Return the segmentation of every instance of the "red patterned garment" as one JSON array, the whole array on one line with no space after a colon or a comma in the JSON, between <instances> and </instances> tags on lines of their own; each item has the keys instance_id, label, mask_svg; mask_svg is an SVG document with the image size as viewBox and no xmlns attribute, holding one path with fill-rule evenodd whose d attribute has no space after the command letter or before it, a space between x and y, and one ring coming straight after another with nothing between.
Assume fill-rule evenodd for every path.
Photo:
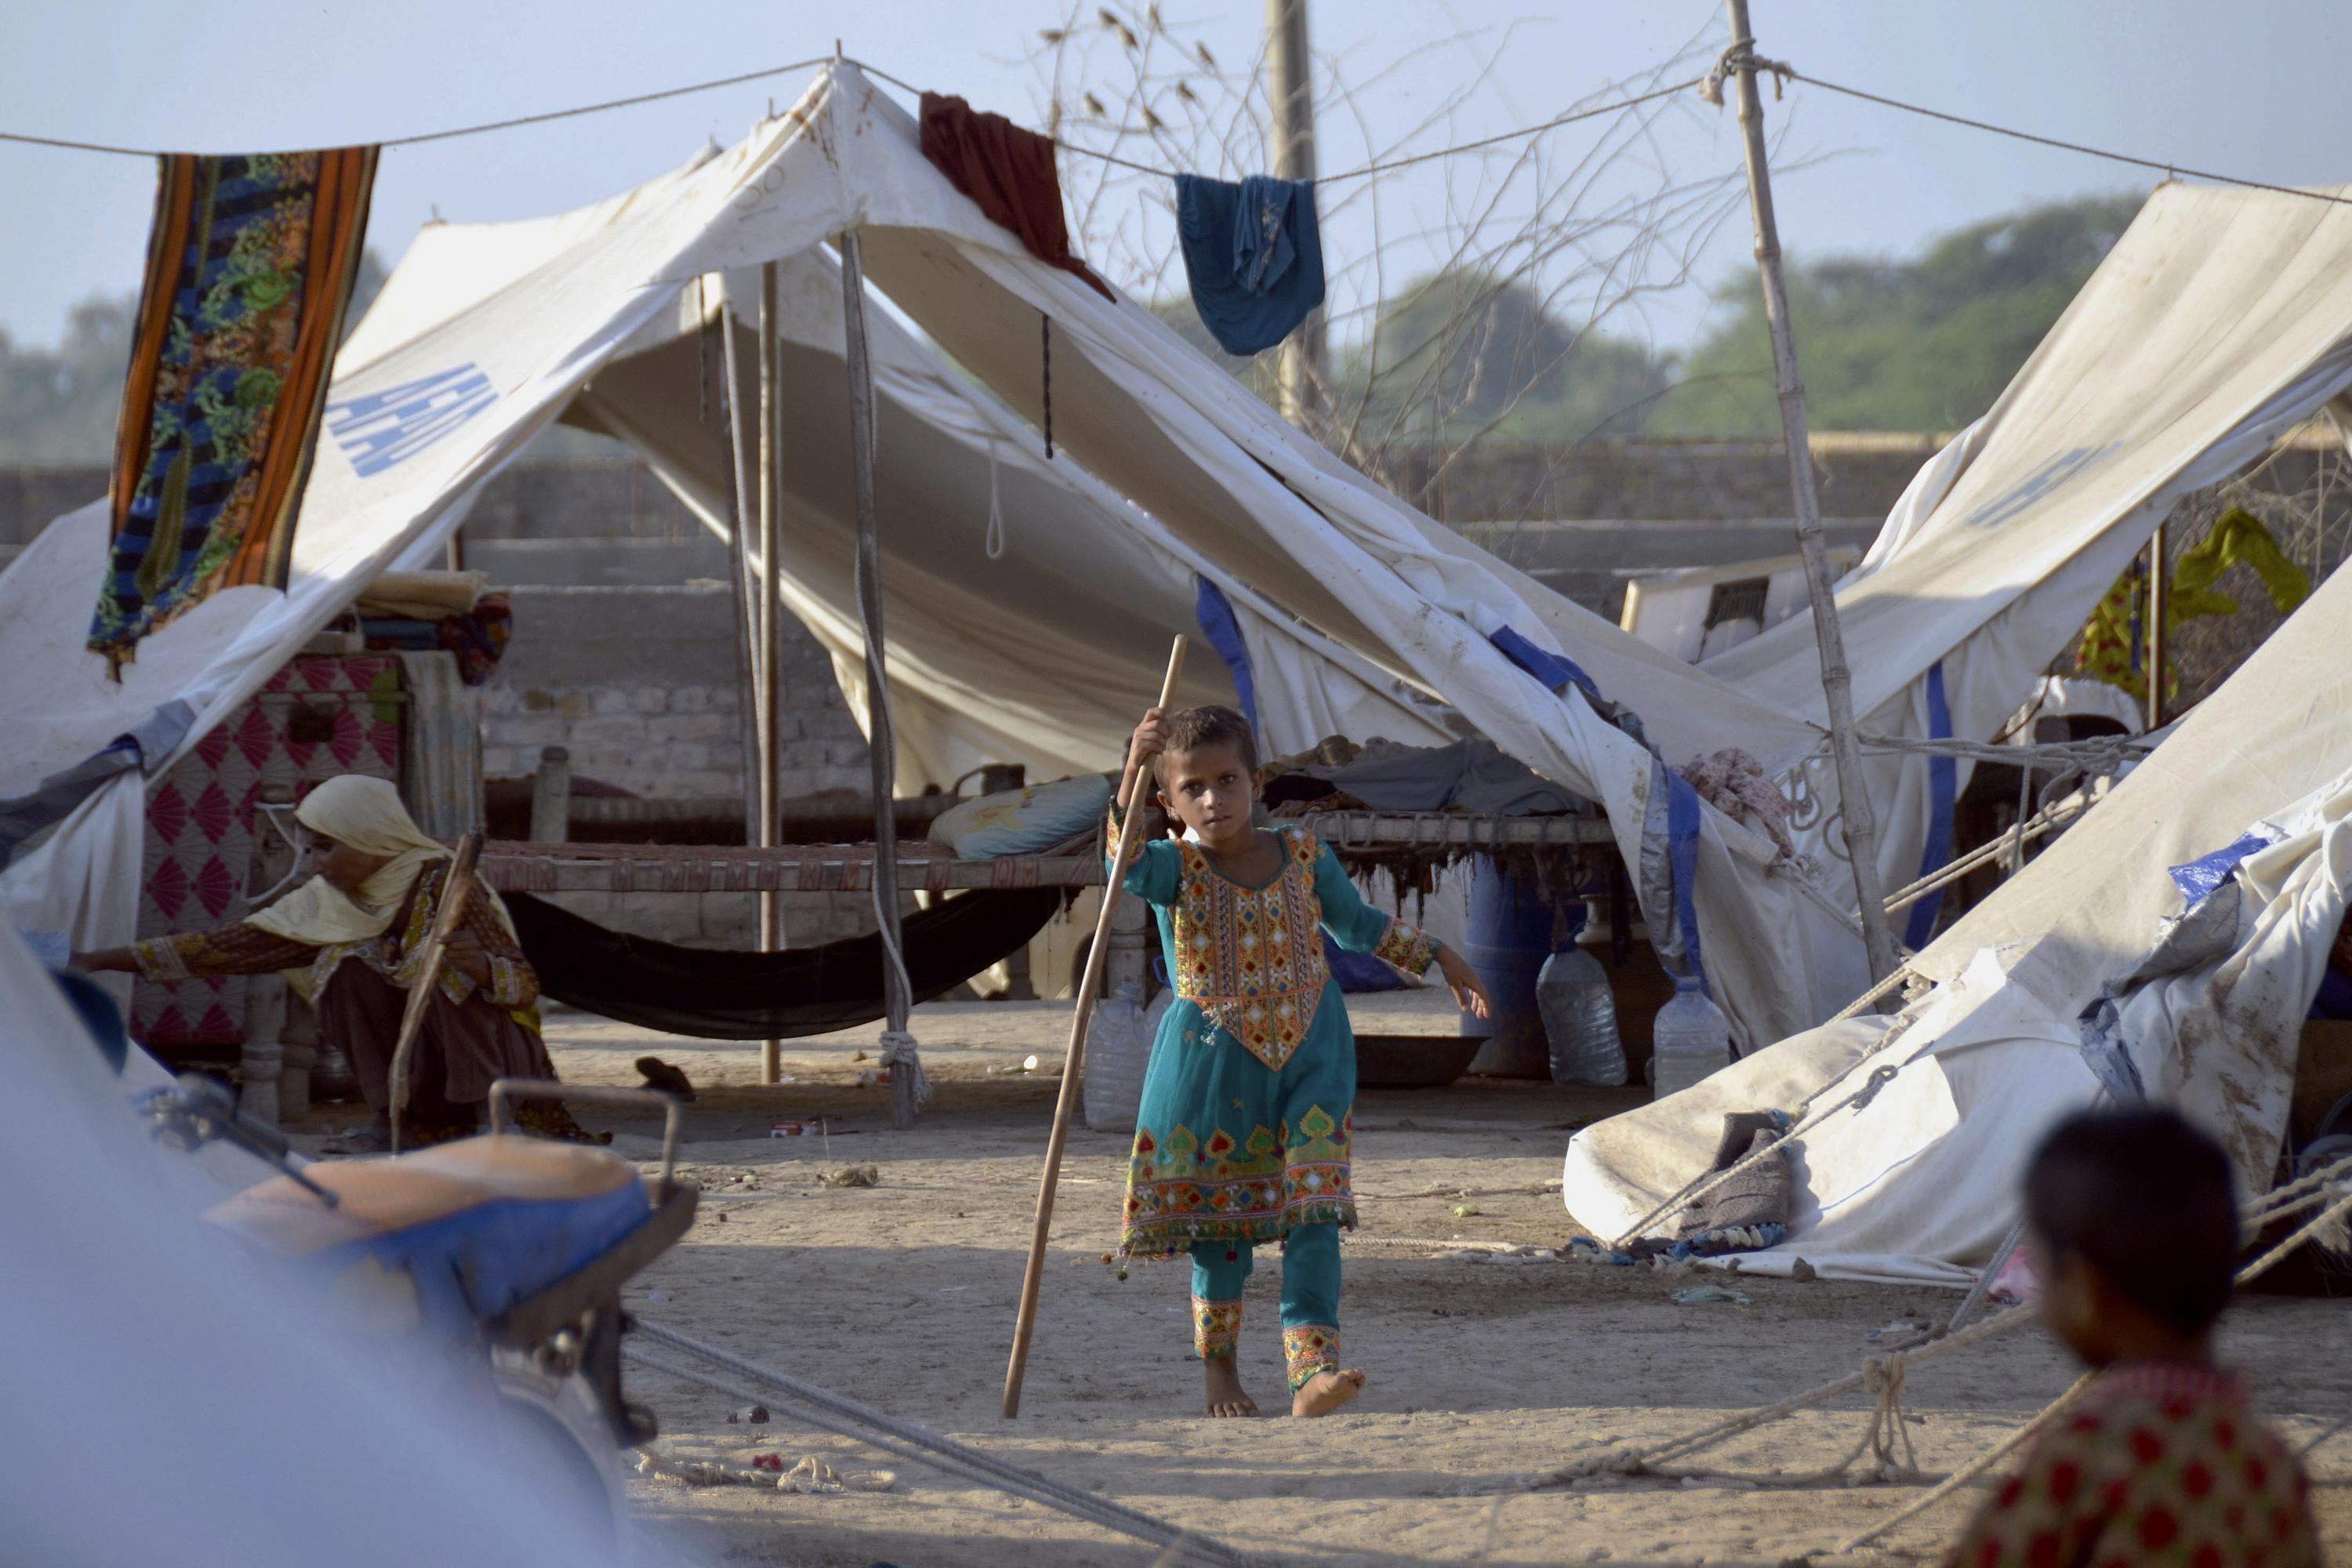
<instances>
[{"instance_id":1,"label":"red patterned garment","mask_svg":"<svg viewBox=\"0 0 2352 1568\"><path fill-rule=\"evenodd\" d=\"M2242 1377L2205 1368L2152 1363L2108 1372L2034 1444L2022 1468L2003 1481L1944 1561L1947 1568L2315 1568L2323 1561L2307 1500L2308 1481L2286 1447L2250 1412Z\"/></svg>"}]
</instances>

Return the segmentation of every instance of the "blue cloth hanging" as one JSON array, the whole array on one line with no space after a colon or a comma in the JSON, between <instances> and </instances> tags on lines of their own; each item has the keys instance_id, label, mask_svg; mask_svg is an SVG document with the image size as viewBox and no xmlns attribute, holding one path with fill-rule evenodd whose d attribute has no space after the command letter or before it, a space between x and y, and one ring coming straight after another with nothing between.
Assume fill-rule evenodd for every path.
<instances>
[{"instance_id":1,"label":"blue cloth hanging","mask_svg":"<svg viewBox=\"0 0 2352 1568\"><path fill-rule=\"evenodd\" d=\"M1181 173L1175 176L1179 236L1196 312L1222 348L1234 355L1252 355L1280 342L1325 300L1325 278L1313 184L1257 174L1234 184Z\"/></svg>"},{"instance_id":2,"label":"blue cloth hanging","mask_svg":"<svg viewBox=\"0 0 2352 1568\"><path fill-rule=\"evenodd\" d=\"M1251 658L1229 599L1214 582L1203 575L1197 578L1196 619L1205 638L1227 666L1241 711L1255 734L1262 734Z\"/></svg>"},{"instance_id":3,"label":"blue cloth hanging","mask_svg":"<svg viewBox=\"0 0 2352 1568\"><path fill-rule=\"evenodd\" d=\"M1943 868L1950 861L1957 794L1957 759L1948 753L1931 754L1928 764L1930 793L1929 816L1918 877L1924 879ZM1940 888L1913 903L1903 940L1915 952L1925 948L1932 939L1944 891ZM1931 739L1950 740L1953 731L1940 659L1927 671L1926 693Z\"/></svg>"}]
</instances>

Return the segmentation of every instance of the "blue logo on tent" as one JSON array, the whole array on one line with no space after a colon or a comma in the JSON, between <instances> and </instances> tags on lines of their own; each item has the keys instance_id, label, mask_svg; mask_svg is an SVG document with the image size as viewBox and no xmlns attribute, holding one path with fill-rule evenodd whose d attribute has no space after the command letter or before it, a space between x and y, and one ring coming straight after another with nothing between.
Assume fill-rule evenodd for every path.
<instances>
[{"instance_id":1,"label":"blue logo on tent","mask_svg":"<svg viewBox=\"0 0 2352 1568\"><path fill-rule=\"evenodd\" d=\"M327 405L324 426L362 477L372 477L401 463L436 443L490 406L498 396L488 376L472 362L424 377Z\"/></svg>"},{"instance_id":2,"label":"blue logo on tent","mask_svg":"<svg viewBox=\"0 0 2352 1568\"><path fill-rule=\"evenodd\" d=\"M1975 509L1962 520L1970 527L1993 527L2008 521L2122 446L2121 440L2098 447L2076 447L2053 456L2030 472L2011 489Z\"/></svg>"}]
</instances>

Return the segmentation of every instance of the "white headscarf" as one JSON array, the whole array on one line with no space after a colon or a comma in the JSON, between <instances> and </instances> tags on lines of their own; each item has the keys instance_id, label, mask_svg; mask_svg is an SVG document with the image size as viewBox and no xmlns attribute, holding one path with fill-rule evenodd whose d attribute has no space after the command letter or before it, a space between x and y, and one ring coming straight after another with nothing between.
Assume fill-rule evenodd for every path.
<instances>
[{"instance_id":1,"label":"white headscarf","mask_svg":"<svg viewBox=\"0 0 2352 1568\"><path fill-rule=\"evenodd\" d=\"M451 857L453 850L425 835L412 819L390 782L368 776L342 775L321 783L296 807L295 817L305 828L367 855L387 857L381 867L349 893L317 875L247 921L259 929L317 946L361 942L382 934L404 908L419 876L430 863ZM492 907L510 932L513 925L501 902L492 894Z\"/></svg>"}]
</instances>

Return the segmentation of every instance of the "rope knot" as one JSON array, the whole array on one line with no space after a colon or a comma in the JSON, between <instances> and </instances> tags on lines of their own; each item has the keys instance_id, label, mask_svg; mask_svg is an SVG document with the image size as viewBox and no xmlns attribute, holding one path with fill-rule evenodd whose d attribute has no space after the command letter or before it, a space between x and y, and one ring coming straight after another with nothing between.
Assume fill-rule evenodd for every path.
<instances>
[{"instance_id":1,"label":"rope knot","mask_svg":"<svg viewBox=\"0 0 2352 1568\"><path fill-rule=\"evenodd\" d=\"M1743 69L1773 76L1776 102L1784 99L1786 83L1799 75L1792 66L1755 54L1753 38L1737 39L1723 51L1715 65L1698 85L1697 91L1702 100L1718 109L1724 104L1723 85L1734 73Z\"/></svg>"},{"instance_id":2,"label":"rope knot","mask_svg":"<svg viewBox=\"0 0 2352 1568\"><path fill-rule=\"evenodd\" d=\"M930 1099L931 1088L920 1058L918 1042L910 1031L886 1029L880 1035L879 1065L895 1075L902 1071L911 1076L914 1102L919 1108Z\"/></svg>"}]
</instances>

